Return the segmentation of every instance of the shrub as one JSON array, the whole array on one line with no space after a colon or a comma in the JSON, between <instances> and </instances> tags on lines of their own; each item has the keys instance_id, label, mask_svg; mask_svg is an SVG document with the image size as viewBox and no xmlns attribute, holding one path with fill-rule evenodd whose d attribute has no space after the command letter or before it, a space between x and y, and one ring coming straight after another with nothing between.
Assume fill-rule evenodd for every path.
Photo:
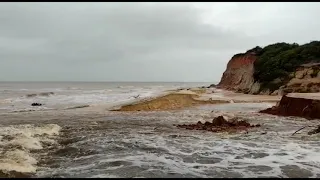
<instances>
[{"instance_id":1,"label":"shrub","mask_svg":"<svg viewBox=\"0 0 320 180\"><path fill-rule=\"evenodd\" d=\"M254 64L255 70L254 75L254 79L262 84L262 87L271 87L271 89L276 88L282 84L274 84L270 83L273 79L279 78L284 79L285 82L289 78L289 74L295 70L299 66L303 64L312 62L315 63L320 62L320 41L312 41L312 42L300 46L295 43L291 44L285 43L278 43L269 45L263 48L258 47L258 46L246 52L255 52L258 57Z\"/></svg>"}]
</instances>

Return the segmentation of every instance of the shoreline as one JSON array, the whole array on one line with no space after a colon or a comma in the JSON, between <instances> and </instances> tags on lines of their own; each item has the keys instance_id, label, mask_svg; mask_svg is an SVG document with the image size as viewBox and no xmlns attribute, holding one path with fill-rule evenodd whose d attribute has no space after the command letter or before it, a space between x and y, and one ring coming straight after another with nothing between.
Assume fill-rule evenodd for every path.
<instances>
[{"instance_id":1,"label":"shoreline","mask_svg":"<svg viewBox=\"0 0 320 180\"><path fill-rule=\"evenodd\" d=\"M255 95L251 95L243 94L225 90L213 88L183 88L176 90L168 90L159 95L142 99L112 107L109 111L147 111L176 110L206 104L215 104L238 103L276 103L280 101L281 97L279 96Z\"/></svg>"},{"instance_id":2,"label":"shoreline","mask_svg":"<svg viewBox=\"0 0 320 180\"><path fill-rule=\"evenodd\" d=\"M191 151L196 151L196 147L204 145L198 142L199 138L211 145L213 140L219 144L213 145L211 151L215 151L218 146L224 145L224 137L232 138L241 138L249 143L256 143L259 148L264 149L259 143L271 139L276 139L273 143L276 149L279 142L285 144L292 142L290 138L292 133L303 126L315 124L313 121L308 121L283 117L276 120L270 118L265 114L258 114L258 111L252 112L248 107L238 112L229 111L229 109L217 110L213 111L215 103L204 102L205 105L214 105L208 109L194 108L202 105L203 101L210 100L225 101L226 105L234 103L257 103L271 102L278 99L273 96L249 95L211 88L203 88L199 92L197 90L202 88L185 88L181 90L169 90L150 97L142 98L130 99L130 102L123 102L115 103L122 106L129 105L144 104L153 100L160 101L162 97L169 96L167 105L173 102L169 100L175 99L174 103L181 103L178 109L170 107L161 111L154 110L150 111L112 111L111 109L118 106L102 104L96 104L86 107L71 109L38 111L15 113L1 114L3 128L15 128L25 133L25 127L29 127L26 132L33 132L38 128L42 132L53 131L49 128L59 128L58 134L51 138L57 143L47 147L43 145L44 149L41 151L52 152L49 156L39 158L36 154L27 152L30 157L35 158L39 163L35 166L36 172L32 177L39 176L38 172L46 172L41 168L48 164L52 163L50 158L57 158L53 162L62 166L66 162L58 160L61 156L65 159L77 153L70 148L75 146L90 151L93 144L101 142L95 138L106 139L107 141L101 143L101 151L106 152L111 149L106 149L103 145L115 141L107 140L111 137L121 142L114 147L118 147L124 144L128 146L124 140L132 138L132 142L141 142L141 139L147 139L151 137L158 138L153 142L157 142L163 139L168 139L168 143L180 141L171 141L171 138L183 139L184 145L189 148L193 144L195 148ZM209 131L213 123L209 124L212 120L220 115L227 121L232 123L234 118L240 122L247 121L251 127L242 126L236 126L228 127L220 126L214 127ZM80 141L92 142L92 144L79 143L71 141L79 137L87 139ZM145 146L149 147L153 140L152 139L144 144L140 143L142 151ZM299 139L305 133L299 133L293 137ZM35 134L30 137L42 144ZM236 157L242 154L235 152L231 157ZM194 128L190 129L198 121L202 122ZM186 128L178 128L176 125L184 126L186 124ZM182 148L181 144L177 144L175 148ZM230 149L230 144L226 144L225 147ZM261 109L255 105L251 105L256 109ZM172 147L172 143L163 145ZM238 139L234 139L235 144L239 142ZM252 152L248 150L247 154L250 155ZM112 153L119 153L117 149ZM28 175L26 171L21 175ZM184 99L188 102L180 102ZM280 137L276 133L282 133ZM19 136L14 136L14 138L19 138ZM252 139L248 140L249 135ZM253 123L256 127L252 127ZM257 124L262 125L258 127ZM314 137L307 137L310 139ZM187 107L186 111L183 110Z\"/></svg>"},{"instance_id":3,"label":"shoreline","mask_svg":"<svg viewBox=\"0 0 320 180\"><path fill-rule=\"evenodd\" d=\"M182 88L165 90L155 95L148 97L132 99L125 101L118 102L107 104L95 104L75 106L63 109L49 109L29 111L3 112L2 115L17 114L40 114L38 115L49 113L67 114L71 113L90 114L104 114L110 111L116 111L120 112L127 111L161 111L180 110L186 108L207 104L208 105L234 103L272 103L276 104L281 101L282 96L262 95L255 95L240 93L219 88L205 87L186 87ZM286 96L293 97L297 97L313 99L320 99L320 93L290 93ZM139 106L142 109L138 109Z\"/></svg>"}]
</instances>

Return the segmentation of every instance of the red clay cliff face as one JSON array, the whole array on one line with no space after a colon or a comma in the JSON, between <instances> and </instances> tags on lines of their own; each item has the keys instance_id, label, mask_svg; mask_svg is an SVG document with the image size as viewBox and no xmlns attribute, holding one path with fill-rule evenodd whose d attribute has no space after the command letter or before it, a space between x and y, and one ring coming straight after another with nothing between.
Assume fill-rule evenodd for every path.
<instances>
[{"instance_id":1,"label":"red clay cliff face","mask_svg":"<svg viewBox=\"0 0 320 180\"><path fill-rule=\"evenodd\" d=\"M254 80L253 76L254 70L254 63L257 58L254 53L245 53L247 54L239 55L235 56L228 62L226 71L224 72L220 82L217 87L230 90L241 91L245 91L250 92L254 84Z\"/></svg>"},{"instance_id":2,"label":"red clay cliff face","mask_svg":"<svg viewBox=\"0 0 320 180\"><path fill-rule=\"evenodd\" d=\"M303 117L309 119L320 119L320 100L309 99L292 97L283 96L278 106L276 106L260 111L260 113L265 113L274 115L287 116L292 116Z\"/></svg>"}]
</instances>

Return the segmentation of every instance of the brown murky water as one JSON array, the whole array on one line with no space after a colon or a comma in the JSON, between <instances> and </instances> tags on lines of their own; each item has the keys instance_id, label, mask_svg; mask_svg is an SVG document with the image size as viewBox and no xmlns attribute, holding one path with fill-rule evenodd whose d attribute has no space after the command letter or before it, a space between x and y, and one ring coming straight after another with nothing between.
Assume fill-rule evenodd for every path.
<instances>
[{"instance_id":1,"label":"brown murky water","mask_svg":"<svg viewBox=\"0 0 320 180\"><path fill-rule=\"evenodd\" d=\"M9 171L11 176L44 177L195 177L320 177L320 150L319 135L308 136L306 132L311 129L307 128L293 136L291 134L305 125L316 125L318 120L308 121L299 118L285 117L278 117L254 113L269 106L273 103L229 103L231 104L209 105L199 106L182 110L151 112L113 112L102 110L98 105L96 110L87 108L63 110L54 110L23 112L1 112L0 117L1 122L0 129L0 167L2 172L0 176L9 176L3 173ZM230 118L236 116L251 123L260 123L262 127L252 129L247 133L228 134L178 129L174 124L183 124L210 121L219 114Z\"/></svg>"},{"instance_id":2,"label":"brown murky water","mask_svg":"<svg viewBox=\"0 0 320 180\"><path fill-rule=\"evenodd\" d=\"M307 124L317 123L289 117L283 118L253 113L269 104L229 104L227 105L211 105L176 111L158 112L138 112L134 113L106 112L100 114L78 113L67 111L63 113L43 112L37 114L25 113L23 121L17 119L23 115L7 115L6 119L11 116L11 122L1 128L16 128L16 133L7 136L7 144L17 144L26 148L22 151L29 157L21 167L35 169L33 176L40 177L320 177L320 159L314 158L320 156L319 135L309 136L303 131L298 134L291 136L294 131ZM174 124L209 120L218 115L224 115L228 117L236 116L251 122L258 122L262 124L261 128L251 130L248 134L244 133L234 134L215 134L210 132L192 131L175 128ZM6 151L18 155L13 149L7 148ZM34 120L35 115L39 120ZM25 135L15 136L20 133ZM16 160L6 162L12 163Z\"/></svg>"}]
</instances>

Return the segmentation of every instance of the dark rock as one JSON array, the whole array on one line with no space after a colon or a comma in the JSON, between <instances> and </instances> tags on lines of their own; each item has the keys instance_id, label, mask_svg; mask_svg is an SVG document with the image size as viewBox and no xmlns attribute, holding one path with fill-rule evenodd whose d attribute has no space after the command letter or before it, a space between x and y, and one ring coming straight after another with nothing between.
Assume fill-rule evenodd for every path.
<instances>
[{"instance_id":1,"label":"dark rock","mask_svg":"<svg viewBox=\"0 0 320 180\"><path fill-rule=\"evenodd\" d=\"M211 123L209 122L205 122L204 125L207 126L211 125Z\"/></svg>"},{"instance_id":2,"label":"dark rock","mask_svg":"<svg viewBox=\"0 0 320 180\"><path fill-rule=\"evenodd\" d=\"M318 128L310 131L309 130L308 135L312 135L315 134L320 133L320 126L318 126Z\"/></svg>"},{"instance_id":3,"label":"dark rock","mask_svg":"<svg viewBox=\"0 0 320 180\"><path fill-rule=\"evenodd\" d=\"M224 124L228 124L228 123L224 118L223 116L219 116L215 118L214 118L212 122L213 125L216 126L222 126Z\"/></svg>"},{"instance_id":4,"label":"dark rock","mask_svg":"<svg viewBox=\"0 0 320 180\"><path fill-rule=\"evenodd\" d=\"M33 97L37 96L37 94L27 94L26 97Z\"/></svg>"},{"instance_id":5,"label":"dark rock","mask_svg":"<svg viewBox=\"0 0 320 180\"><path fill-rule=\"evenodd\" d=\"M215 88L217 86L214 84L212 84L207 87L208 88Z\"/></svg>"},{"instance_id":6,"label":"dark rock","mask_svg":"<svg viewBox=\"0 0 320 180\"><path fill-rule=\"evenodd\" d=\"M215 118L214 118L212 122L213 123L207 122L206 122L203 124L199 121L198 120L197 124L191 124L187 125L185 124L181 125L177 125L177 127L182 128L184 128L190 130L204 130L214 132L224 132L222 131L234 132L240 130L245 130L249 128L259 127L261 125L251 125L245 121L237 121L237 118L234 118L229 121L225 120L223 116L219 116Z\"/></svg>"},{"instance_id":7,"label":"dark rock","mask_svg":"<svg viewBox=\"0 0 320 180\"><path fill-rule=\"evenodd\" d=\"M42 104L40 103L32 103L31 106L42 106Z\"/></svg>"}]
</instances>

